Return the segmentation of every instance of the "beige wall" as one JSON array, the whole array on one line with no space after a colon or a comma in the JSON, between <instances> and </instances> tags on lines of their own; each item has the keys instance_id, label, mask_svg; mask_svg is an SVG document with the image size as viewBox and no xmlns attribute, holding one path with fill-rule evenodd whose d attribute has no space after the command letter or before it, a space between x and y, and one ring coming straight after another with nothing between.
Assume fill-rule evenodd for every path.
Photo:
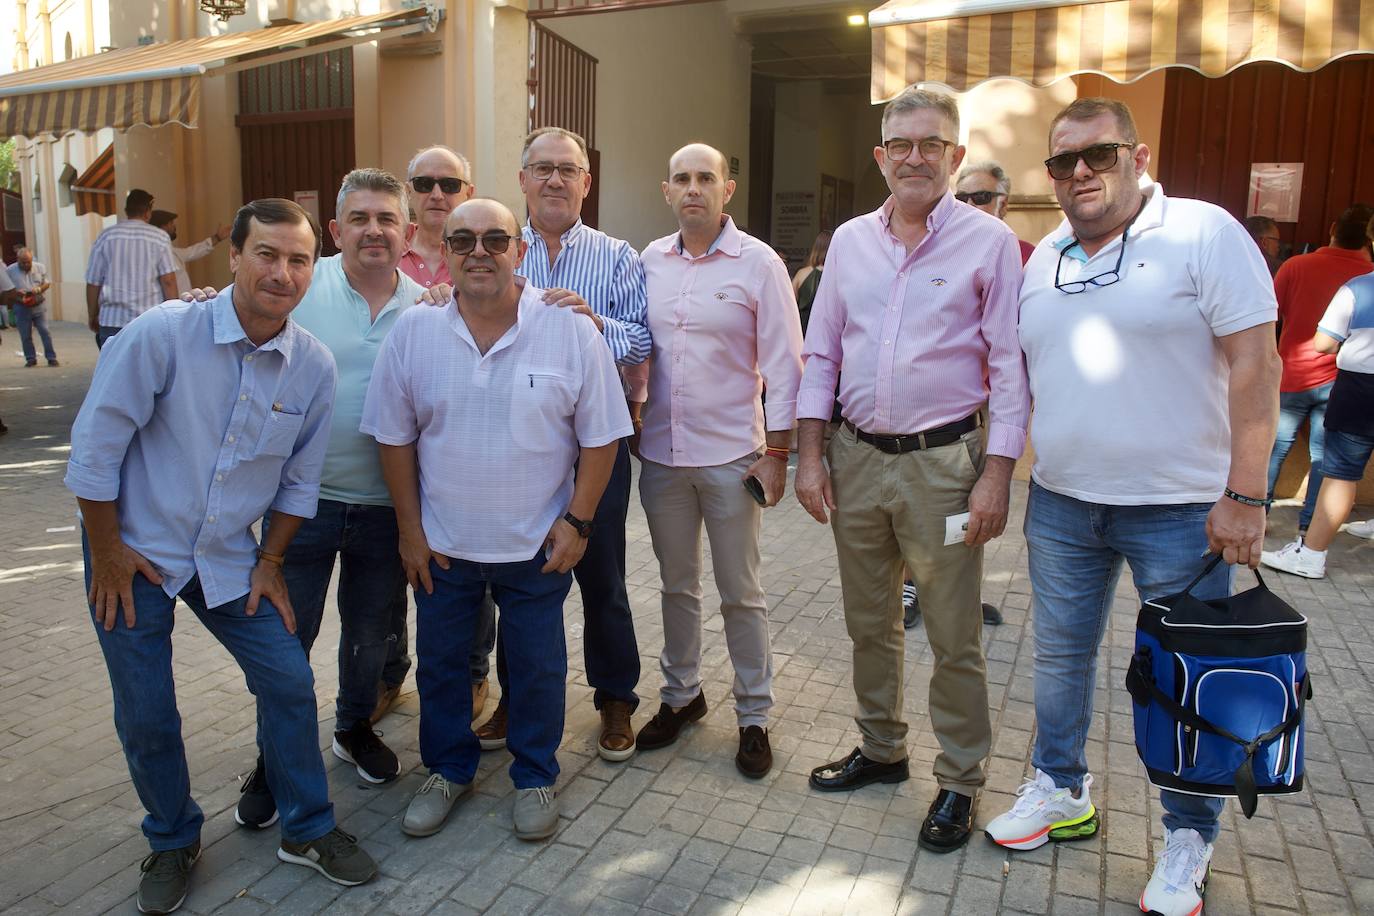
<instances>
[{"instance_id":1,"label":"beige wall","mask_svg":"<svg viewBox=\"0 0 1374 916\"><path fill-rule=\"evenodd\" d=\"M597 145L601 152L600 217L601 229L640 246L673 230L675 223L660 191L670 155L681 145L694 141L709 143L740 162L737 189L727 211L744 225L748 212L750 47L734 30L725 4L717 2L573 17L548 22L552 30L599 59L597 74Z\"/></svg>"}]
</instances>

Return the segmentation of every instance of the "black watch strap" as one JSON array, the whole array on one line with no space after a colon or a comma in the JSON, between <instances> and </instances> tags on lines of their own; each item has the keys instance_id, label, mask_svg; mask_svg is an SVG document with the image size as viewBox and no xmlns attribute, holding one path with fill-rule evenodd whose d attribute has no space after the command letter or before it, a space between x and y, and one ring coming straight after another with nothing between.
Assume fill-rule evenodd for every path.
<instances>
[{"instance_id":1,"label":"black watch strap","mask_svg":"<svg viewBox=\"0 0 1374 916\"><path fill-rule=\"evenodd\" d=\"M578 518L568 512L562 518L576 529L579 535L584 538L589 538L593 531L594 526L592 521L585 521Z\"/></svg>"}]
</instances>

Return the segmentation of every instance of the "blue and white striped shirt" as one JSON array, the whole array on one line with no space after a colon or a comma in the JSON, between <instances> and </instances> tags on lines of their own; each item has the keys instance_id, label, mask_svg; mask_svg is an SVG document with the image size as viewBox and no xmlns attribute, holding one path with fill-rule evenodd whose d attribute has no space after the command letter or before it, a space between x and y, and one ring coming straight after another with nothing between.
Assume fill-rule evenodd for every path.
<instances>
[{"instance_id":1,"label":"blue and white striped shirt","mask_svg":"<svg viewBox=\"0 0 1374 916\"><path fill-rule=\"evenodd\" d=\"M537 231L527 223L521 233L530 248L516 273L540 288L562 288L571 290L584 298L605 325L603 335L617 364L635 365L643 362L651 353L651 339L647 323L647 300L644 270L639 255L629 243L586 226L579 219L561 237L561 249L554 264L550 266L547 247Z\"/></svg>"},{"instance_id":2,"label":"blue and white striped shirt","mask_svg":"<svg viewBox=\"0 0 1374 916\"><path fill-rule=\"evenodd\" d=\"M126 219L102 231L91 249L85 282L101 287L99 298L99 322L102 326L123 327L145 311L163 302L165 298L159 282L159 276L176 273L177 266L169 237L165 231L139 219Z\"/></svg>"}]
</instances>

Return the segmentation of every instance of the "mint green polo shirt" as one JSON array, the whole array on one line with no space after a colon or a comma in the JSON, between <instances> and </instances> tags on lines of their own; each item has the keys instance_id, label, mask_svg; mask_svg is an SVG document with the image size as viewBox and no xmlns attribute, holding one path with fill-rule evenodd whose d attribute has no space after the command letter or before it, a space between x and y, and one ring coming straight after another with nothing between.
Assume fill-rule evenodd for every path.
<instances>
[{"instance_id":1,"label":"mint green polo shirt","mask_svg":"<svg viewBox=\"0 0 1374 916\"><path fill-rule=\"evenodd\" d=\"M398 270L396 291L373 322L367 301L351 287L343 268L342 255L319 259L308 291L290 318L321 341L334 356L338 375L329 442L324 462L319 498L354 504L391 506L392 502L382 475L376 439L359 432L364 403L378 350L402 311L412 306L426 290Z\"/></svg>"}]
</instances>

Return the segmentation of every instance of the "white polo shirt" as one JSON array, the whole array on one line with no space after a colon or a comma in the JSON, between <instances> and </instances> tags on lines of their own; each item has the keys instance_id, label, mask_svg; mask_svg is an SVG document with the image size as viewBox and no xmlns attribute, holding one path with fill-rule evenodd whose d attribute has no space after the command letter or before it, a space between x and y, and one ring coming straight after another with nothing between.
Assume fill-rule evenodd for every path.
<instances>
[{"instance_id":1,"label":"white polo shirt","mask_svg":"<svg viewBox=\"0 0 1374 916\"><path fill-rule=\"evenodd\" d=\"M541 302L543 291L526 282L519 301L517 323L483 356L453 301L443 308L411 308L400 315L378 354L362 415L361 431L390 446L417 442L422 524L431 549L446 556L487 563L527 561L537 556L553 523L566 512L574 489L574 465L581 447L601 447L633 433L617 370L605 340L588 317Z\"/></svg>"},{"instance_id":2,"label":"white polo shirt","mask_svg":"<svg viewBox=\"0 0 1374 916\"><path fill-rule=\"evenodd\" d=\"M1020 342L1026 355L1033 405L1031 439L1035 454L1032 478L1044 488L1083 501L1115 505L1154 505L1216 501L1224 488L1230 463L1229 368L1217 339L1277 319L1273 282L1257 247L1239 223L1221 208L1198 200L1166 197L1159 183L1142 182L1149 199L1128 232L1118 283L1068 295L1054 287L1057 264L1060 284L1110 272L1123 254L1119 238L1085 261L1067 220L1039 244L1024 270L1020 300Z\"/></svg>"}]
</instances>

